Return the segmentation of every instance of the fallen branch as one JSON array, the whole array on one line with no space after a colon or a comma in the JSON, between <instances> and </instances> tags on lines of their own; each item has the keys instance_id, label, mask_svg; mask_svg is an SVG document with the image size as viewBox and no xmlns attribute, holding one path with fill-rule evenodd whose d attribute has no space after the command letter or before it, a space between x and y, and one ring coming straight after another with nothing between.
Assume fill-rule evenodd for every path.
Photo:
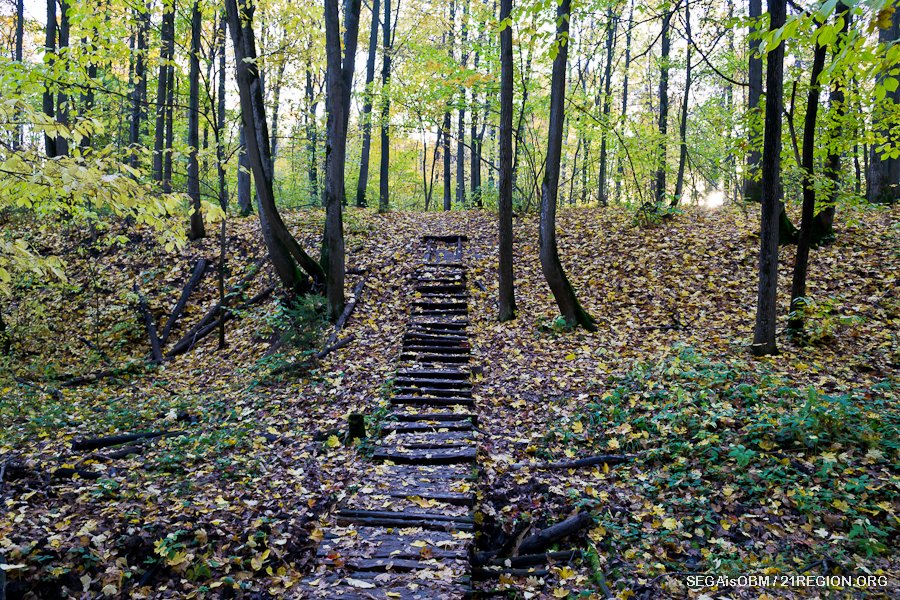
<instances>
[{"instance_id":1,"label":"fallen branch","mask_svg":"<svg viewBox=\"0 0 900 600\"><path fill-rule=\"evenodd\" d=\"M315 354L304 360L282 365L270 372L269 375L272 376L280 375L302 369L307 368L316 362L322 359L332 352L346 346L355 340L355 334L351 334L335 343L333 345L327 346Z\"/></svg>"},{"instance_id":2,"label":"fallen branch","mask_svg":"<svg viewBox=\"0 0 900 600\"><path fill-rule=\"evenodd\" d=\"M93 350L97 352L100 357L105 363L110 364L112 361L108 355L96 344L88 339L82 336L78 336L78 339L88 347Z\"/></svg>"},{"instance_id":3,"label":"fallen branch","mask_svg":"<svg viewBox=\"0 0 900 600\"><path fill-rule=\"evenodd\" d=\"M481 564L492 566L497 566L511 568L524 568L547 564L548 562L559 563L569 563L581 558L581 551L576 549L571 550L524 555L506 558L500 557L496 557L485 560L481 560ZM476 563L481 558L476 554Z\"/></svg>"},{"instance_id":4,"label":"fallen branch","mask_svg":"<svg viewBox=\"0 0 900 600\"><path fill-rule=\"evenodd\" d=\"M62 400L62 394L58 389L51 387L44 387L23 377L15 376L15 381L21 384L35 389L52 397L57 400Z\"/></svg>"},{"instance_id":5,"label":"fallen branch","mask_svg":"<svg viewBox=\"0 0 900 600\"><path fill-rule=\"evenodd\" d=\"M167 436L179 435L183 432L177 431L154 431L150 432L135 433L75 440L72 443L72 451L84 451L95 450L137 441L139 440L150 439Z\"/></svg>"},{"instance_id":6,"label":"fallen branch","mask_svg":"<svg viewBox=\"0 0 900 600\"><path fill-rule=\"evenodd\" d=\"M594 521L588 512L579 512L579 513L559 523L542 530L541 531L526 538L518 548L518 555L529 554L533 554L542 551L556 542L593 525Z\"/></svg>"},{"instance_id":7,"label":"fallen branch","mask_svg":"<svg viewBox=\"0 0 900 600\"><path fill-rule=\"evenodd\" d=\"M79 376L68 374L60 376L54 379L61 381L60 387L75 387L81 385L98 381L98 380L121 375L129 374L144 366L143 361L136 361L127 364L123 367L115 368L96 372L85 375Z\"/></svg>"},{"instance_id":8,"label":"fallen branch","mask_svg":"<svg viewBox=\"0 0 900 600\"><path fill-rule=\"evenodd\" d=\"M183 313L186 307L189 298L197 286L202 280L210 262L201 257L196 263L194 267L190 278L182 290L180 297L166 322L165 327L160 337L160 343L164 346L175 324Z\"/></svg>"},{"instance_id":9,"label":"fallen branch","mask_svg":"<svg viewBox=\"0 0 900 600\"><path fill-rule=\"evenodd\" d=\"M158 336L156 323L148 308L146 300L139 290L136 282L133 288L138 297L138 311L142 316L147 330L152 352L152 359L154 363L158 363L162 362L162 352L160 340Z\"/></svg>"},{"instance_id":10,"label":"fallen branch","mask_svg":"<svg viewBox=\"0 0 900 600\"><path fill-rule=\"evenodd\" d=\"M206 317L176 343L170 351L166 353L165 357L170 358L189 351L200 341L221 325L231 320L241 311L264 300L274 291L274 287L270 286L249 300L234 308L225 308L219 318L205 323ZM221 309L221 304L217 303L207 314L215 314Z\"/></svg>"},{"instance_id":11,"label":"fallen branch","mask_svg":"<svg viewBox=\"0 0 900 600\"><path fill-rule=\"evenodd\" d=\"M571 469L595 466L603 464L610 465L616 465L631 461L632 457L627 455L599 455L580 459L568 461L548 462L526 462L516 463L511 466L512 469L534 468L535 469Z\"/></svg>"}]
</instances>

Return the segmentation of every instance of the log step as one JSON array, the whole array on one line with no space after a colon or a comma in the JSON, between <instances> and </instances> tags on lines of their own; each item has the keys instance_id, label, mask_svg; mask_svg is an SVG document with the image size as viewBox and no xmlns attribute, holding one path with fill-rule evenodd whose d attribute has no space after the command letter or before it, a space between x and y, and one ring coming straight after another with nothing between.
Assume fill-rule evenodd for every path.
<instances>
[{"instance_id":1,"label":"log step","mask_svg":"<svg viewBox=\"0 0 900 600\"><path fill-rule=\"evenodd\" d=\"M462 380L443 379L428 377L398 377L394 379L394 386L409 386L439 388L472 389L472 383Z\"/></svg>"},{"instance_id":2,"label":"log step","mask_svg":"<svg viewBox=\"0 0 900 600\"><path fill-rule=\"evenodd\" d=\"M424 387L404 387L395 387L395 393L402 395L414 395L419 394L432 397L471 397L472 393L470 389L465 390L455 389L436 388Z\"/></svg>"},{"instance_id":3,"label":"log step","mask_svg":"<svg viewBox=\"0 0 900 600\"><path fill-rule=\"evenodd\" d=\"M412 369L406 368L397 371L398 377L421 377L436 378L448 380L463 380L468 381L471 377L470 371L459 369Z\"/></svg>"},{"instance_id":4,"label":"log step","mask_svg":"<svg viewBox=\"0 0 900 600\"><path fill-rule=\"evenodd\" d=\"M423 363L440 363L463 364L468 362L470 357L469 355L460 356L454 355L428 354L403 352L400 357L400 360L413 361Z\"/></svg>"},{"instance_id":5,"label":"log step","mask_svg":"<svg viewBox=\"0 0 900 600\"><path fill-rule=\"evenodd\" d=\"M426 406L473 406L474 402L473 398L457 397L434 397L407 395L395 396L390 399L390 404L412 404Z\"/></svg>"},{"instance_id":6,"label":"log step","mask_svg":"<svg viewBox=\"0 0 900 600\"><path fill-rule=\"evenodd\" d=\"M433 448L422 449L399 447L376 449L372 456L373 460L388 461L398 464L409 464L432 465L455 464L475 462L477 455L477 448L467 445L460 447L448 447L443 449Z\"/></svg>"}]
</instances>

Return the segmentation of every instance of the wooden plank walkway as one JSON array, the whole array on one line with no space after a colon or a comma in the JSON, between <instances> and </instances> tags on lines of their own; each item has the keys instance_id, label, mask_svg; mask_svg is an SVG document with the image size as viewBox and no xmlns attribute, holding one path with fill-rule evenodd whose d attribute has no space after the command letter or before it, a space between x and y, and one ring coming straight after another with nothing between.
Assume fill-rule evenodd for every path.
<instances>
[{"instance_id":1,"label":"wooden plank walkway","mask_svg":"<svg viewBox=\"0 0 900 600\"><path fill-rule=\"evenodd\" d=\"M466 236L424 236L425 259L413 278L409 324L404 337L388 415L382 427L382 436L374 445L372 468L359 476L357 492L343 502L316 553L319 565L315 575L305 581L304 594L314 597L345 598L451 599L471 596L471 548L473 541L477 447L475 426L477 422L469 366L467 279L463 253Z\"/></svg>"}]
</instances>

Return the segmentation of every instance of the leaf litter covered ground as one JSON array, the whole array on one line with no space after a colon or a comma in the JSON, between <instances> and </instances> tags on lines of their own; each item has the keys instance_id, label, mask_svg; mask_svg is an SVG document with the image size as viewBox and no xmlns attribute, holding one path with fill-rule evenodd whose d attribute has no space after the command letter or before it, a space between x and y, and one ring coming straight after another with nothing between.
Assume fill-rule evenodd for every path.
<instances>
[{"instance_id":1,"label":"leaf litter covered ground","mask_svg":"<svg viewBox=\"0 0 900 600\"><path fill-rule=\"evenodd\" d=\"M475 388L480 410L480 549L510 542L507 537L562 520L580 509L592 510L597 525L560 547L584 549L583 561L483 583L485 589L508 588L527 598L601 594L677 597L724 591L686 589L683 579L665 573L698 572L749 574L897 573L897 402L898 328L896 210L855 213L841 224L835 245L813 252L809 292L815 303L807 347L781 339L781 356L753 361L746 352L752 328L757 244L755 218L734 211L690 212L653 229L636 229L627 211L567 210L560 217L561 256L582 301L599 322L598 333L561 330L537 260L537 222L532 216L517 219L517 321L496 323L496 226L488 212L436 214L350 212L347 222L348 266L368 273L359 308L340 337L356 335L352 344L280 379L265 373L322 347L327 330L308 342L309 350L265 356L278 325L275 300L249 308L228 327L228 348L217 351L215 335L161 367L73 387L60 386L62 373L85 374L141 360L149 349L131 289L136 280L158 322L162 325L197 257L215 258L219 252L212 238L171 256L133 233L125 245L78 256L84 232L48 231L40 236L44 251L65 255L71 267L67 285L34 288L10 309L20 338L14 370L3 375L0 418L4 424L0 460L6 467L0 545L11 597L105 596L112 597L261 597L300 595L298 581L309 574L332 507L352 493L368 464L357 448L340 444L348 412L363 411L376 420L387 394L409 304L408 279L421 257L421 233L468 233L473 348L484 371ZM135 431L169 431L172 435L141 443L138 454L110 461L107 450L73 452L72 440ZM263 255L254 218L230 223L230 285ZM607 453L630 455L626 465L560 471L540 469L541 462ZM182 336L216 300L215 274L210 272L170 339ZM305 211L288 217L306 247L316 248L322 215ZM267 266L244 294L250 298L274 281ZM822 589L769 589L770 597L815 596ZM793 249L783 251L781 289L788 290ZM52 477L58 469L78 469L100 478ZM763 590L732 589L731 596L761 597Z\"/></svg>"}]
</instances>

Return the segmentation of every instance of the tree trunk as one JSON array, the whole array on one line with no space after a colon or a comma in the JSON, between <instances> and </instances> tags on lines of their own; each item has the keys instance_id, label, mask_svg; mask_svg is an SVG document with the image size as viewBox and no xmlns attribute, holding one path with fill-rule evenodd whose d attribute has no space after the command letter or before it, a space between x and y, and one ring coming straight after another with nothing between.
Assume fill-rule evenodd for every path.
<instances>
[{"instance_id":1,"label":"tree trunk","mask_svg":"<svg viewBox=\"0 0 900 600\"><path fill-rule=\"evenodd\" d=\"M168 91L171 84L169 77L170 70L168 64L171 60L174 47L174 0L164 0L162 22L160 30L160 64L157 85L155 135L153 162L153 179L158 182L162 182L164 175L164 158L166 134L165 128L166 122Z\"/></svg>"},{"instance_id":2,"label":"tree trunk","mask_svg":"<svg viewBox=\"0 0 900 600\"><path fill-rule=\"evenodd\" d=\"M481 194L481 165L483 125L481 134L478 129L479 125L478 110L478 98L475 87L473 88L472 97L472 105L470 131L471 148L470 155L470 175L471 197L475 206L481 208L483 204ZM473 69L477 73L479 68L480 56L478 49L477 43L473 59ZM479 33L476 42L481 42L482 36L482 26L479 26Z\"/></svg>"},{"instance_id":3,"label":"tree trunk","mask_svg":"<svg viewBox=\"0 0 900 600\"><path fill-rule=\"evenodd\" d=\"M134 84L131 101L131 120L129 126L129 142L132 147L131 165L136 168L140 163L140 155L139 151L141 127L144 116L144 109L143 100L146 95L146 73L145 58L147 47L147 36L150 20L150 14L146 7L139 7L134 9L135 15L138 22L136 37L136 53L134 75Z\"/></svg>"},{"instance_id":4,"label":"tree trunk","mask_svg":"<svg viewBox=\"0 0 900 600\"><path fill-rule=\"evenodd\" d=\"M606 11L607 25L606 50L606 62L604 66L604 93L602 105L603 123L604 129L601 134L600 161L599 169L598 196L600 204L604 206L608 204L607 183L607 131L610 126L612 64L616 23L612 7Z\"/></svg>"},{"instance_id":5,"label":"tree trunk","mask_svg":"<svg viewBox=\"0 0 900 600\"><path fill-rule=\"evenodd\" d=\"M512 151L513 89L513 64L511 12L512 8L512 0L500 0L500 46L501 79L500 86L499 159L499 260L498 268L499 282L499 321L506 321L515 318L516 308L514 285L513 258L512 190Z\"/></svg>"},{"instance_id":6,"label":"tree trunk","mask_svg":"<svg viewBox=\"0 0 900 600\"><path fill-rule=\"evenodd\" d=\"M318 103L315 98L312 75L312 67L308 65L306 71L306 85L305 90L308 109L306 117L307 121L306 131L307 143L308 165L308 178L310 189L310 199L312 203L316 203L319 197L318 180L318 155L317 140L318 134L317 130L316 113Z\"/></svg>"},{"instance_id":7,"label":"tree trunk","mask_svg":"<svg viewBox=\"0 0 900 600\"><path fill-rule=\"evenodd\" d=\"M218 78L216 128L216 141L217 169L219 189L219 203L223 211L227 210L228 200L225 166L226 162L225 155L225 142L224 138L226 123L226 108L225 99L226 91L225 78L226 64L225 53L226 19L224 11L221 12L219 29L217 33L218 39Z\"/></svg>"},{"instance_id":8,"label":"tree trunk","mask_svg":"<svg viewBox=\"0 0 900 600\"><path fill-rule=\"evenodd\" d=\"M563 317L569 326L579 325L591 331L596 330L596 322L581 306L569 281L566 276L559 259L556 236L556 214L565 112L565 94L571 0L562 0L557 8L557 18L556 35L557 53L553 61L550 95L549 135L545 171L542 185L539 235L540 259L543 272Z\"/></svg>"},{"instance_id":9,"label":"tree trunk","mask_svg":"<svg viewBox=\"0 0 900 600\"><path fill-rule=\"evenodd\" d=\"M677 207L681 200L684 186L684 180L687 158L687 126L689 103L690 88L692 81L691 46L691 28L689 4L690 0L685 3L685 37L687 42L686 53L685 87L682 102L679 129L679 162L676 183L675 193L671 203L672 208Z\"/></svg>"},{"instance_id":10,"label":"tree trunk","mask_svg":"<svg viewBox=\"0 0 900 600\"><path fill-rule=\"evenodd\" d=\"M251 184L251 176L246 144L246 129L242 124L239 128L239 153L237 183L237 200L241 216L245 217L252 213Z\"/></svg>"},{"instance_id":11,"label":"tree trunk","mask_svg":"<svg viewBox=\"0 0 900 600\"><path fill-rule=\"evenodd\" d=\"M900 200L900 158L894 158L884 155L879 151L879 147L886 144L890 147L896 147L900 142L900 136L895 125L882 124L883 120L893 122L891 114L896 112L895 105L900 104L900 86L893 91L888 91L882 101L877 104L873 112L873 123L878 142L871 145L868 175L868 201L875 203L893 203ZM879 39L884 51L900 39L900 7L896 7L896 2L892 2L893 8L890 27L879 30ZM886 73L879 73L878 78L879 83L889 75Z\"/></svg>"},{"instance_id":12,"label":"tree trunk","mask_svg":"<svg viewBox=\"0 0 900 600\"><path fill-rule=\"evenodd\" d=\"M24 0L16 0L16 28L15 41L14 60L21 64L23 60L24 26ZM13 141L13 150L19 150L24 141L24 124L20 124L16 126L16 131Z\"/></svg>"},{"instance_id":13,"label":"tree trunk","mask_svg":"<svg viewBox=\"0 0 900 600\"><path fill-rule=\"evenodd\" d=\"M245 138L248 158L253 173L257 191L261 229L271 259L283 286L294 293L304 293L310 289L310 283L298 269L298 264L312 280L313 286L320 287L324 284L324 273L318 263L306 254L287 229L275 205L269 144L262 86L260 82L252 22L253 8L241 0L225 0L228 21L235 54L236 75L239 91L243 125L247 134Z\"/></svg>"},{"instance_id":14,"label":"tree trunk","mask_svg":"<svg viewBox=\"0 0 900 600\"><path fill-rule=\"evenodd\" d=\"M69 8L69 4L67 0L60 0L60 18L58 34L58 54L64 58L67 71L72 64L69 46L70 27ZM69 99L64 87L58 93L56 114L58 123L67 126L69 125ZM57 136L56 141L56 152L57 156L65 156L69 155L68 140L65 136Z\"/></svg>"},{"instance_id":15,"label":"tree trunk","mask_svg":"<svg viewBox=\"0 0 900 600\"><path fill-rule=\"evenodd\" d=\"M46 36L45 49L45 61L51 69L55 63L57 32L56 0L47 0ZM43 104L43 111L48 117L55 118L56 109L54 95L49 80L45 85L42 98ZM47 157L52 158L58 156L57 147L57 140L56 136L45 135L45 149Z\"/></svg>"},{"instance_id":16,"label":"tree trunk","mask_svg":"<svg viewBox=\"0 0 900 600\"><path fill-rule=\"evenodd\" d=\"M752 350L757 357L776 353L778 255L780 204L782 191L780 158L782 145L781 140L783 101L783 71L784 43L782 42L768 52L767 59L765 125L762 165L762 197L757 311ZM770 32L782 27L786 20L786 0L769 0Z\"/></svg>"},{"instance_id":17,"label":"tree trunk","mask_svg":"<svg viewBox=\"0 0 900 600\"><path fill-rule=\"evenodd\" d=\"M452 192L450 142L451 115L449 109L444 113L444 117L442 129L443 165L443 211L451 211Z\"/></svg>"},{"instance_id":18,"label":"tree trunk","mask_svg":"<svg viewBox=\"0 0 900 600\"><path fill-rule=\"evenodd\" d=\"M272 160L276 160L278 145L278 128L281 90L286 64L286 62L283 58L277 69L275 83L273 91L273 102L272 127L270 143L272 151Z\"/></svg>"},{"instance_id":19,"label":"tree trunk","mask_svg":"<svg viewBox=\"0 0 900 600\"><path fill-rule=\"evenodd\" d=\"M200 69L199 59L201 38L202 16L199 0L194 0L191 13L191 41L189 61L188 143L189 149L187 177L187 190L193 209L190 219L190 225L189 238L193 240L201 239L206 236L205 228L201 209L200 178L198 157L199 143L199 103Z\"/></svg>"},{"instance_id":20,"label":"tree trunk","mask_svg":"<svg viewBox=\"0 0 900 600\"><path fill-rule=\"evenodd\" d=\"M762 95L763 79L763 62L758 50L761 31L762 0L749 0L749 16L755 23L751 32L751 37L748 50L748 79L749 83L747 111L750 116L750 123L755 123ZM748 142L751 149L747 157L744 178L744 196L746 200L754 202L762 202L762 183L758 176L760 165L761 155L756 144L757 132L751 124L748 134Z\"/></svg>"},{"instance_id":21,"label":"tree trunk","mask_svg":"<svg viewBox=\"0 0 900 600\"><path fill-rule=\"evenodd\" d=\"M326 106L327 118L325 195L326 213L323 249L321 262L326 278L326 293L329 319L336 322L345 308L344 280L345 276L345 254L342 215L345 186L346 143L350 104L350 93L359 21L360 0L350 0L346 5L344 46L347 52L342 59L338 0L325 0L326 57L327 61L326 84Z\"/></svg>"},{"instance_id":22,"label":"tree trunk","mask_svg":"<svg viewBox=\"0 0 900 600\"><path fill-rule=\"evenodd\" d=\"M165 109L165 139L163 161L163 190L166 194L171 192L171 188L173 173L174 121L174 113L176 90L178 83L175 77L174 68L174 64L168 66L168 77L169 85L167 91L167 97Z\"/></svg>"},{"instance_id":23,"label":"tree trunk","mask_svg":"<svg viewBox=\"0 0 900 600\"><path fill-rule=\"evenodd\" d=\"M833 226L837 203L839 199L841 188L841 152L832 145L825 162L825 173L830 182L829 204L817 213L813 221L811 236L811 245L817 245L828 244L834 240L834 233ZM830 104L834 111L834 127L829 136L832 143L843 138L842 123L847 113L846 99L844 89L845 83L839 80L832 84L830 95ZM839 39L839 44L845 44L850 32L852 17L851 7L846 0L839 0L837 14L843 18L843 25ZM859 184L859 178L858 143L853 147L857 181L856 193L860 193ZM841 46L837 46L834 51L836 61Z\"/></svg>"},{"instance_id":24,"label":"tree trunk","mask_svg":"<svg viewBox=\"0 0 900 600\"><path fill-rule=\"evenodd\" d=\"M655 184L655 201L659 207L665 201L666 189L666 175L667 135L668 110L669 106L668 91L670 44L670 24L673 13L670 9L664 16L662 25L661 40L660 73L658 97L659 101L658 130L659 138L657 153L657 168Z\"/></svg>"},{"instance_id":25,"label":"tree trunk","mask_svg":"<svg viewBox=\"0 0 900 600\"><path fill-rule=\"evenodd\" d=\"M626 37L625 55L624 64L621 119L624 124L626 118L628 105L629 79L629 70L631 62L631 46L633 22L634 4L633 0L629 2L630 9ZM624 161L621 156L625 151L624 147L619 154L618 161L615 196L617 201L621 201L621 188L624 177Z\"/></svg>"},{"instance_id":26,"label":"tree trunk","mask_svg":"<svg viewBox=\"0 0 900 600\"><path fill-rule=\"evenodd\" d=\"M460 87L460 105L458 113L457 134L456 177L456 201L459 206L464 206L466 197L465 178L465 119L466 91L465 87ZM468 0L463 5L461 20L461 56L460 65L462 69L466 69L468 57L467 42Z\"/></svg>"},{"instance_id":27,"label":"tree trunk","mask_svg":"<svg viewBox=\"0 0 900 600\"><path fill-rule=\"evenodd\" d=\"M371 146L373 91L376 55L380 20L380 0L373 0L372 11L372 19L367 58L365 87L363 101L362 130L363 135L356 200L356 206L362 208L367 206L367 192L370 154Z\"/></svg>"},{"instance_id":28,"label":"tree trunk","mask_svg":"<svg viewBox=\"0 0 900 600\"><path fill-rule=\"evenodd\" d=\"M820 87L819 78L824 67L826 52L826 45L817 43L815 48L805 115L802 152L803 192L802 215L792 280L790 311L788 329L799 333L803 328L803 308L805 304L807 271L816 199L814 172L815 159L816 123L819 104Z\"/></svg>"},{"instance_id":29,"label":"tree trunk","mask_svg":"<svg viewBox=\"0 0 900 600\"><path fill-rule=\"evenodd\" d=\"M380 139L381 145L379 183L379 212L386 212L389 208L389 186L390 144L389 130L390 110L390 97L388 88L390 79L391 59L391 0L384 0L383 43L382 82L382 97L381 132Z\"/></svg>"}]
</instances>

